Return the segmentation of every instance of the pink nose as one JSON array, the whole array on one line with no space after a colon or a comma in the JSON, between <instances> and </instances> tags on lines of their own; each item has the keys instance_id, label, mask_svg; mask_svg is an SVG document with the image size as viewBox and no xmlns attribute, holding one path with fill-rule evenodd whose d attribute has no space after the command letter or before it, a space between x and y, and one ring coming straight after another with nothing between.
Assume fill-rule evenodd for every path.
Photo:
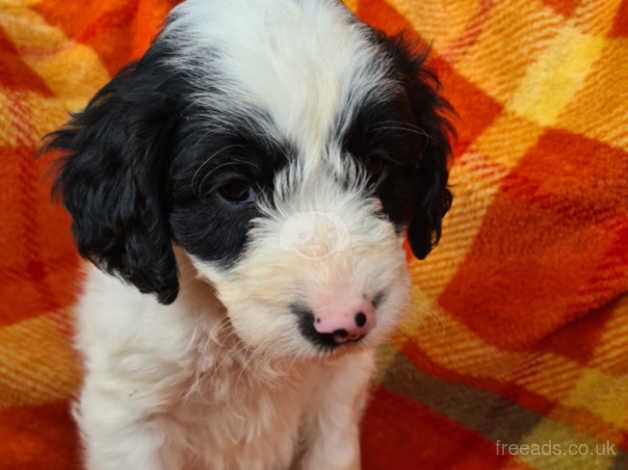
<instances>
[{"instance_id":1,"label":"pink nose","mask_svg":"<svg viewBox=\"0 0 628 470\"><path fill-rule=\"evenodd\" d=\"M335 309L332 308L315 311L315 316L314 327L317 332L323 334L332 334L336 343L343 343L349 341L356 341L362 338L375 326L376 320L374 306L370 300L363 300L362 302L349 308Z\"/></svg>"}]
</instances>

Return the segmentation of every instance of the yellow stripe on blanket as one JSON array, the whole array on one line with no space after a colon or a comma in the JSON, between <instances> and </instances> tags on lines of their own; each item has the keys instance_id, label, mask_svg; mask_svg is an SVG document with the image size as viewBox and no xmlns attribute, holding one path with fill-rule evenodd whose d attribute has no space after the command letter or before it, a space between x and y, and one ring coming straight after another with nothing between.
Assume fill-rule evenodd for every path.
<instances>
[{"instance_id":1,"label":"yellow stripe on blanket","mask_svg":"<svg viewBox=\"0 0 628 470\"><path fill-rule=\"evenodd\" d=\"M564 427L550 419L543 419L515 448L516 454L520 459L539 470L554 470L558 469L573 470L604 470L612 467L617 447L605 442L600 442L584 434L576 432L572 429ZM538 448L538 452L533 451Z\"/></svg>"},{"instance_id":2,"label":"yellow stripe on blanket","mask_svg":"<svg viewBox=\"0 0 628 470\"><path fill-rule=\"evenodd\" d=\"M587 35L570 26L562 28L547 49L542 52L535 63L528 68L526 75L517 91L508 105L509 109L544 126L551 126L569 103L582 85L594 62L598 59L605 41L603 37Z\"/></svg>"},{"instance_id":3,"label":"yellow stripe on blanket","mask_svg":"<svg viewBox=\"0 0 628 470\"><path fill-rule=\"evenodd\" d=\"M53 93L62 101L67 110L76 111L82 108L98 89L108 81L109 75L95 51L85 45L74 42L67 38L61 30L50 25L39 15L25 6L16 5L3 7L3 11L0 15L0 27L16 47L25 63L40 76Z\"/></svg>"},{"instance_id":4,"label":"yellow stripe on blanket","mask_svg":"<svg viewBox=\"0 0 628 470\"><path fill-rule=\"evenodd\" d=\"M14 324L0 328L0 408L15 406L37 405L69 398L77 388L79 381L79 372L74 355L70 347L68 339L61 330L69 327L69 312L46 314Z\"/></svg>"},{"instance_id":5,"label":"yellow stripe on blanket","mask_svg":"<svg viewBox=\"0 0 628 470\"><path fill-rule=\"evenodd\" d=\"M565 405L587 409L599 416L606 421L613 424L622 429L628 430L628 375L616 377L608 375L594 369L585 369L582 373L574 388L563 402Z\"/></svg>"}]
</instances>

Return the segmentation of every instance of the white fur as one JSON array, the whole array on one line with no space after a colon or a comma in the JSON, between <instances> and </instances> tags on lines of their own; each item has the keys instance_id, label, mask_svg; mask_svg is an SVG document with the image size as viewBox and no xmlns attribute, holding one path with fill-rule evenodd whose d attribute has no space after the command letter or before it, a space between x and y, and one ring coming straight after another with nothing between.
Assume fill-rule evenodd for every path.
<instances>
[{"instance_id":1,"label":"white fur","mask_svg":"<svg viewBox=\"0 0 628 470\"><path fill-rule=\"evenodd\" d=\"M340 115L370 95L384 96L397 86L385 77L389 65L366 40L364 28L337 2L329 0L189 0L176 8L162 38L175 44L180 54L170 60L175 67L188 71L199 102L204 103L216 126L216 113L239 113L243 119L271 119L263 125L268 134L288 138L299 151L298 159L276 178L273 204L259 202L265 216L255 220L247 250L230 270L195 258L176 248L181 291L175 303L165 306L115 278L90 267L78 309L77 344L85 363L85 382L75 413L82 435L89 470L264 469L354 469L359 467L358 427L373 366L373 350L393 328L408 299L408 282L401 234L396 233L391 223L378 215L379 201L364 195L365 183L358 170L341 159L339 145L328 141L329 134ZM360 296L382 288L388 292L377 313L377 326L362 342L323 354L298 333L296 316L288 308L295 297L314 304L322 294ZM285 247L282 230L291 218L308 211L335 215L348 242L328 256L310 260ZM337 181L338 174L355 183L346 188ZM212 63L205 74L197 64ZM268 117L254 114L261 109Z\"/></svg>"},{"instance_id":2,"label":"white fur","mask_svg":"<svg viewBox=\"0 0 628 470\"><path fill-rule=\"evenodd\" d=\"M177 469L181 468L256 469L288 468L297 454L305 449L302 468L357 468L359 453L357 438L359 417L365 400L365 387L372 370L372 354L370 350L321 361L274 360L251 356L228 328L220 305L214 301L211 286L192 278L192 268L181 257L183 289L175 304L167 307L110 276L91 268L78 310L78 348L83 352L86 372L85 383L76 413L86 447L86 464L89 469Z\"/></svg>"},{"instance_id":3,"label":"white fur","mask_svg":"<svg viewBox=\"0 0 628 470\"><path fill-rule=\"evenodd\" d=\"M198 98L208 110L238 113L245 119L257 110L265 110L273 121L266 128L270 135L278 132L308 152L303 165L315 163L323 154L323 146L335 119L372 95L382 100L401 88L386 74L391 64L366 40L366 30L339 1L333 0L188 0L174 9L172 15L173 20L164 34L164 38L175 45L180 54L169 60L182 69L188 68L198 90ZM212 62L213 73L198 74L198 62ZM223 97L217 97L215 90L205 92L217 86Z\"/></svg>"}]
</instances>

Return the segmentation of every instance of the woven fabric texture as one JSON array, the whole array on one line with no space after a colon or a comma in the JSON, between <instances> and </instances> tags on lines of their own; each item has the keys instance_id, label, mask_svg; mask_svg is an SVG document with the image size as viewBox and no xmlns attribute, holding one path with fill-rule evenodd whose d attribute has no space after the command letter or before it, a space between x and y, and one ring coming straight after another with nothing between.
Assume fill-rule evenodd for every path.
<instances>
[{"instance_id":1,"label":"woven fabric texture","mask_svg":"<svg viewBox=\"0 0 628 470\"><path fill-rule=\"evenodd\" d=\"M381 351L372 400L363 424L363 464L365 469L628 469L628 123L628 0L353 0L347 5L367 22L390 33L402 31L420 47L433 46L429 64L441 77L444 93L458 111L455 124L459 132L451 174L455 202L444 223L442 243L424 262L409 260L413 281L414 306L392 340ZM174 2L166 0L61 1L57 0L0 0L0 469L76 469L80 463L78 437L69 415L69 404L80 383L80 369L71 345L72 303L76 297L81 265L70 238L68 214L50 203L51 155L32 159L42 136L62 124L70 111L77 111L126 62L142 55Z\"/></svg>"}]
</instances>

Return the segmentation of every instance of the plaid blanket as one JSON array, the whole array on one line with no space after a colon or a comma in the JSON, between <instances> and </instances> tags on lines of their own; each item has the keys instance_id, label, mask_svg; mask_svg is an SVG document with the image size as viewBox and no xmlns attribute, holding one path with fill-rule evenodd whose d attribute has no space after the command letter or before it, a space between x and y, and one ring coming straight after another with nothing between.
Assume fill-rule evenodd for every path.
<instances>
[{"instance_id":1,"label":"plaid blanket","mask_svg":"<svg viewBox=\"0 0 628 470\"><path fill-rule=\"evenodd\" d=\"M445 94L458 110L458 133L451 179L456 201L445 220L441 245L424 262L410 261L416 304L391 342L379 352L380 365L370 406L363 422L363 464L366 469L460 468L628 469L628 83L628 0L354 0L346 3L364 20L390 33L405 30L415 43L434 45L430 64L442 76ZM68 214L49 203L51 155L34 161L31 157L42 135L63 123L69 111L80 109L120 66L144 52L173 2L158 0L63 1L55 0L0 0L0 415L0 469L70 469L78 467L78 439L67 408L81 377L71 345L71 314L80 263L70 239Z\"/></svg>"}]
</instances>

